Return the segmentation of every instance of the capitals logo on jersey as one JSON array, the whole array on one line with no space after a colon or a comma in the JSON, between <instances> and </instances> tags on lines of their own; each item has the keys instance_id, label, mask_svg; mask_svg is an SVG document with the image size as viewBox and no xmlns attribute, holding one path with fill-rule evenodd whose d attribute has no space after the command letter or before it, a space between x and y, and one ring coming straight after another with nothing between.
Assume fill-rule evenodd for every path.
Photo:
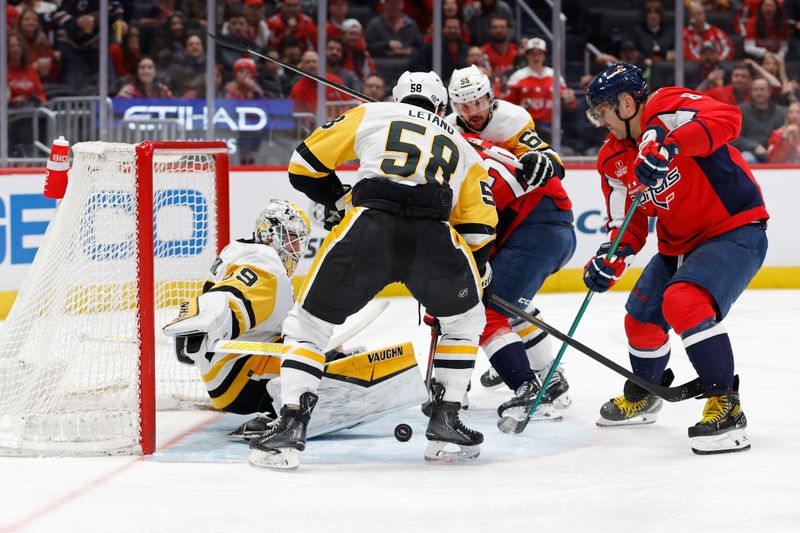
<instances>
[{"instance_id":1,"label":"capitals logo on jersey","mask_svg":"<svg viewBox=\"0 0 800 533\"><path fill-rule=\"evenodd\" d=\"M682 178L677 167L669 171L665 179L657 187L645 189L642 196L641 205L643 209L647 203L651 201L654 206L665 210L669 210L669 204L675 199L675 191L668 191Z\"/></svg>"}]
</instances>

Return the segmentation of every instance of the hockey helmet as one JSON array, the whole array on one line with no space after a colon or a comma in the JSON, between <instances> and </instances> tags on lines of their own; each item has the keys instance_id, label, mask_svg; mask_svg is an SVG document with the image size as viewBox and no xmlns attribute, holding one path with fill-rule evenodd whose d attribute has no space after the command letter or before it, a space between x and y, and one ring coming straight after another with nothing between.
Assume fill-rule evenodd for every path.
<instances>
[{"instance_id":1,"label":"hockey helmet","mask_svg":"<svg viewBox=\"0 0 800 533\"><path fill-rule=\"evenodd\" d=\"M439 114L444 111L448 101L448 97L447 92L439 76L434 72L415 72L407 71L402 74L393 90L393 96L396 102L409 103L415 105L419 105L420 100L430 103L433 108L431 111ZM420 107L428 107L426 104Z\"/></svg>"},{"instance_id":2,"label":"hockey helmet","mask_svg":"<svg viewBox=\"0 0 800 533\"><path fill-rule=\"evenodd\" d=\"M257 218L254 236L256 242L271 246L277 252L285 267L288 275L292 276L302 255L305 251L310 235L310 220L303 210L293 203L285 200L275 199L270 199L266 207Z\"/></svg>"},{"instance_id":3,"label":"hockey helmet","mask_svg":"<svg viewBox=\"0 0 800 533\"><path fill-rule=\"evenodd\" d=\"M464 121L468 120L464 115L464 111L481 111L493 107L495 99L490 80L487 75L474 65L456 70L452 74L448 90L453 109Z\"/></svg>"},{"instance_id":4,"label":"hockey helmet","mask_svg":"<svg viewBox=\"0 0 800 533\"><path fill-rule=\"evenodd\" d=\"M586 97L588 106L586 114L592 124L598 127L601 126L603 104L608 103L612 109L617 110L619 102L618 95L622 93L629 93L637 104L643 103L648 97L648 90L646 81L641 69L634 65L623 63L618 63L608 67L595 76L587 90Z\"/></svg>"}]
</instances>

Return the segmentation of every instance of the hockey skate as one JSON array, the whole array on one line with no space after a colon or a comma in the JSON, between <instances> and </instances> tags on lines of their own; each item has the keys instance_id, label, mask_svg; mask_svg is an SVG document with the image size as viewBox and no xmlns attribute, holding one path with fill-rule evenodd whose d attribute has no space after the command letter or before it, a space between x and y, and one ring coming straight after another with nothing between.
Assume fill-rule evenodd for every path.
<instances>
[{"instance_id":1,"label":"hockey skate","mask_svg":"<svg viewBox=\"0 0 800 533\"><path fill-rule=\"evenodd\" d=\"M489 389L493 389L503 385L503 380L492 366L488 370L481 375L480 380L481 385L485 388Z\"/></svg>"},{"instance_id":2,"label":"hockey skate","mask_svg":"<svg viewBox=\"0 0 800 533\"><path fill-rule=\"evenodd\" d=\"M560 421L564 418L556 411L547 391L543 396L535 412L530 416L530 411L541 388L538 378L534 379L523 383L517 390L513 398L499 406L497 411L501 419L497 422L497 426L503 433L521 433L526 427L530 420L539 421Z\"/></svg>"},{"instance_id":3,"label":"hockey skate","mask_svg":"<svg viewBox=\"0 0 800 533\"><path fill-rule=\"evenodd\" d=\"M473 459L478 457L480 453L480 445L483 441L483 435L479 432L466 427L460 420L458 414L460 407L460 402L443 402L444 387L437 383L432 383L432 390L431 415L426 431L426 437L429 441L424 456L426 461L457 461L461 459ZM456 451L445 450L445 447L450 444L460 448Z\"/></svg>"},{"instance_id":4,"label":"hockey skate","mask_svg":"<svg viewBox=\"0 0 800 533\"><path fill-rule=\"evenodd\" d=\"M600 427L652 424L657 420L657 414L661 410L663 403L662 399L628 380L625 384L623 395L613 398L604 404L599 411L601 416L596 423ZM674 377L671 371L667 369L662 380L663 386L668 386L672 381Z\"/></svg>"},{"instance_id":5,"label":"hockey skate","mask_svg":"<svg viewBox=\"0 0 800 533\"><path fill-rule=\"evenodd\" d=\"M568 394L569 385L564 375L563 368L559 366L553 374L550 381L547 386L546 393L549 397L553 405L557 409L565 409L571 405L571 399ZM547 366L536 372L539 382L543 383L551 367Z\"/></svg>"},{"instance_id":6,"label":"hockey skate","mask_svg":"<svg viewBox=\"0 0 800 533\"><path fill-rule=\"evenodd\" d=\"M733 390L726 391L722 394L708 397L703 413L702 420L688 429L692 450L695 454L704 455L745 451L750 449L750 442L745 432L747 421L740 404L738 388L738 375L734 382Z\"/></svg>"},{"instance_id":7,"label":"hockey skate","mask_svg":"<svg viewBox=\"0 0 800 533\"><path fill-rule=\"evenodd\" d=\"M248 441L263 434L269 429L271 424L275 421L275 418L265 413L258 413L255 417L247 421L232 431L227 434L227 437L234 440L239 440L243 439Z\"/></svg>"},{"instance_id":8,"label":"hockey skate","mask_svg":"<svg viewBox=\"0 0 800 533\"><path fill-rule=\"evenodd\" d=\"M300 406L294 406L286 405L281 408L280 416L269 428L267 432L250 441L250 450L249 463L254 466L282 470L295 470L299 465L299 455L305 448L307 426L312 412L318 400L318 396L310 392L305 392L300 397Z\"/></svg>"},{"instance_id":9,"label":"hockey skate","mask_svg":"<svg viewBox=\"0 0 800 533\"><path fill-rule=\"evenodd\" d=\"M471 381L468 385L463 397L461 404L461 410L469 410L469 393L471 389ZM421 406L422 413L427 417L430 417L432 409L432 403L430 399L427 399ZM436 383L436 379L431 377L431 389Z\"/></svg>"}]
</instances>

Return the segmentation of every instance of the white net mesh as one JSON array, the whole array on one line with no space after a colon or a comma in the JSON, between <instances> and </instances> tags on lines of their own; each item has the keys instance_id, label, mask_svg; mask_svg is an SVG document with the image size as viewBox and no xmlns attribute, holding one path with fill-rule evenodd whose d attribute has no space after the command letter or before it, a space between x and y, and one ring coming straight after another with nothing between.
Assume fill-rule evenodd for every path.
<instances>
[{"instance_id":1,"label":"white net mesh","mask_svg":"<svg viewBox=\"0 0 800 533\"><path fill-rule=\"evenodd\" d=\"M129 453L139 451L140 389L137 279L136 152L133 145L102 143L80 143L73 148L75 157L65 198L58 207L23 286L0 333L0 453ZM211 153L156 152L153 158L154 258L155 303L155 309L157 398L163 408L207 403L207 396L194 368L176 363L171 342L161 334L161 326L176 316L179 300L199 294L205 275L217 252L216 158Z\"/></svg>"}]
</instances>

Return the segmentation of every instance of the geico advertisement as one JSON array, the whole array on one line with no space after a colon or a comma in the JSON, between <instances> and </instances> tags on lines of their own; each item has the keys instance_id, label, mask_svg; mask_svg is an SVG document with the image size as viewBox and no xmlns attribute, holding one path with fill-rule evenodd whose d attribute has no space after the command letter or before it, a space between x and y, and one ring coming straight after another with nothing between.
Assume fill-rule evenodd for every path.
<instances>
[{"instance_id":1,"label":"geico advertisement","mask_svg":"<svg viewBox=\"0 0 800 533\"><path fill-rule=\"evenodd\" d=\"M42 196L43 174L13 174L6 171L0 175L0 291L18 289L34 257L49 222L55 211L55 202ZM307 252L298 269L297 274L304 274L317 253L326 234L322 226L323 209L292 188L284 171L248 171L231 171L230 185L231 238L247 237L252 234L256 217L270 198L283 198L295 202L307 212L312 221L312 234ZM793 169L756 169L754 173L762 188L771 217L769 224L769 250L765 264L769 266L800 266L800 249L795 246L798 217L793 201L800 193L800 183ZM570 169L563 183L573 202L578 246L567 268L581 268L605 239L605 209L598 175L594 170ZM200 191L192 191L196 201L185 205L187 194L172 194L168 188L157 192L157 206L185 208L187 217L205 219L206 204L213 205ZM168 227L156 228L155 238L158 250L167 250L170 256L181 255L180 250L199 249L186 243L207 238L205 225L193 224L203 235L171 235ZM103 235L103 228L91 226L110 224L107 216L99 217L86 215L74 221L76 240L82 235ZM643 266L656 248L655 236L651 235L647 246L636 259L635 265ZM89 260L103 260L102 247L91 246ZM343 182L352 182L356 172L343 170L339 174ZM116 199L115 191L107 191L103 201ZM97 193L84 204L90 209L93 197L97 200ZM124 210L119 210L119 216L131 216Z\"/></svg>"}]
</instances>

